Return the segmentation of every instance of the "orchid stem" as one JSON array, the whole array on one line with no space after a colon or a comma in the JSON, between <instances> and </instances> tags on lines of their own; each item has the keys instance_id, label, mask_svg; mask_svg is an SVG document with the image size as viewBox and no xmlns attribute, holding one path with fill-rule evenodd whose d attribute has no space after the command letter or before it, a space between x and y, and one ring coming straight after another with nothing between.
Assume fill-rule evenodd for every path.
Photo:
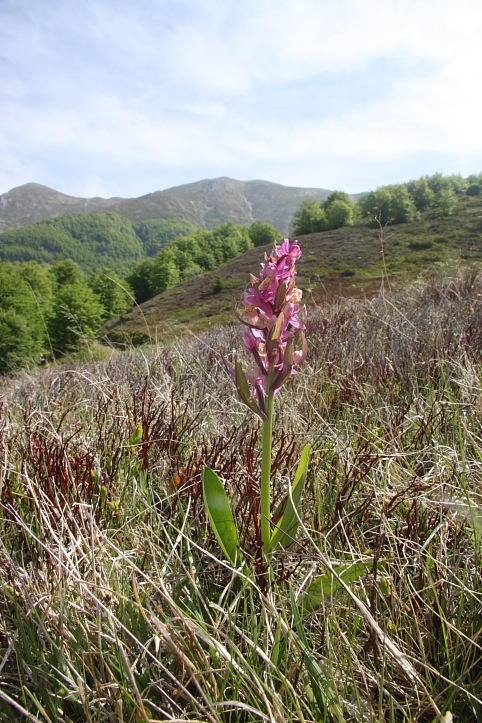
<instances>
[{"instance_id":1,"label":"orchid stem","mask_svg":"<svg viewBox=\"0 0 482 723\"><path fill-rule=\"evenodd\" d=\"M272 444L273 412L273 392L266 397L266 419L263 420L262 431L262 460L261 473L260 496L260 520L262 547L265 557L269 556L271 549L271 500L270 496L271 478Z\"/></svg>"}]
</instances>

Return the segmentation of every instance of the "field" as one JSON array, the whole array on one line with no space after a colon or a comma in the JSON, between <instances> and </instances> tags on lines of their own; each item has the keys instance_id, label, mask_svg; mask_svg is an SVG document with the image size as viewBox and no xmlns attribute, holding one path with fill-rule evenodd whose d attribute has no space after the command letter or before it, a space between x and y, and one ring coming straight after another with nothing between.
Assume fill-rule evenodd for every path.
<instances>
[{"instance_id":1,"label":"field","mask_svg":"<svg viewBox=\"0 0 482 723\"><path fill-rule=\"evenodd\" d=\"M171 344L113 353L108 360L60 364L1 382L0 391L0 720L5 721L198 721L223 722L416 721L482 721L482 271L468 268L450 276L436 275L391 294L386 284L374 298L311 306L307 320L308 358L295 380L276 399L273 506L277 504L306 442L313 448L297 544L276 554L269 568L260 555L257 510L260 452L259 423L237 399L220 355L242 347L239 324L214 328ZM224 559L207 522L201 491L201 476L204 465L217 469L232 499L249 568L234 571Z\"/></svg>"}]
</instances>

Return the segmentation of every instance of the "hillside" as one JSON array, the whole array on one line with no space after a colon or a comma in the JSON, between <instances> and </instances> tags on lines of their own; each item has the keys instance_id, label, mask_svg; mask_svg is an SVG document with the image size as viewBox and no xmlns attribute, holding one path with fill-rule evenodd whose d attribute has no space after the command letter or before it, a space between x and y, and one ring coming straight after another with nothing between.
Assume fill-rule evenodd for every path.
<instances>
[{"instance_id":1,"label":"hillside","mask_svg":"<svg viewBox=\"0 0 482 723\"><path fill-rule=\"evenodd\" d=\"M108 199L96 198L86 199L69 196L39 184L30 183L11 190L0 196L0 232L20 227L59 216L84 213L115 212L133 221L161 218L166 219L182 218L196 225L211 228L229 221L239 224L249 224L256 220L262 220L272 224L284 234L288 234L294 213L305 198L314 198L321 201L329 195L329 190L320 189L288 187L265 181L239 181L224 177L179 186L131 199L114 198Z\"/></svg>"},{"instance_id":2,"label":"hillside","mask_svg":"<svg viewBox=\"0 0 482 723\"><path fill-rule=\"evenodd\" d=\"M380 290L382 282L393 288L414 280L423 272L441 272L461 266L482 265L482 197L462 197L454 214L448 218L425 214L420 222L398 225L381 230L361 225L299 237L303 255L299 263L299 282L308 304L318 304L334 298L371 296ZM140 343L154 339L167 339L187 331L197 331L219 322L224 323L232 318L233 306L239 302L249 280L249 273L258 271L264 248L256 248L203 275L194 278L153 298L119 318L109 321L102 330L109 341Z\"/></svg>"},{"instance_id":3,"label":"hillside","mask_svg":"<svg viewBox=\"0 0 482 723\"><path fill-rule=\"evenodd\" d=\"M70 259L79 265L85 273L90 274L107 267L124 276L130 272L135 265L148 257L154 256L169 240L195 231L197 227L182 219L155 219L133 223L126 217L114 212L101 212L69 215L50 219L9 231L0 234L0 261L17 262L35 261L39 263L53 264L65 259Z\"/></svg>"}]
</instances>

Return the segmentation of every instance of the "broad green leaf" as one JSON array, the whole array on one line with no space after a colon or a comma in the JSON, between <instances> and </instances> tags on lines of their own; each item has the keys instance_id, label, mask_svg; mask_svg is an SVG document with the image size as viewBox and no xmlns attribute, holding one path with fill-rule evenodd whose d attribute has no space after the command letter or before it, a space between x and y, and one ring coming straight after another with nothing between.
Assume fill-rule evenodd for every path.
<instances>
[{"instance_id":1,"label":"broad green leaf","mask_svg":"<svg viewBox=\"0 0 482 723\"><path fill-rule=\"evenodd\" d=\"M298 511L305 483L311 448L309 444L304 447L297 470L292 488L287 498L282 516L277 526L272 535L271 542L271 551L274 551L278 544L285 548L289 546L293 542L296 537L299 521Z\"/></svg>"},{"instance_id":2,"label":"broad green leaf","mask_svg":"<svg viewBox=\"0 0 482 723\"><path fill-rule=\"evenodd\" d=\"M205 466L202 477L204 502L212 528L223 551L233 566L238 565L242 559L236 527L229 500L222 482L216 472Z\"/></svg>"},{"instance_id":3,"label":"broad green leaf","mask_svg":"<svg viewBox=\"0 0 482 723\"><path fill-rule=\"evenodd\" d=\"M365 574L368 570L367 564L363 562L345 562L332 567L335 574L329 572L315 579L311 584L302 599L302 606L305 613L310 612L321 604L324 598L338 591L343 585L353 581Z\"/></svg>"}]
</instances>

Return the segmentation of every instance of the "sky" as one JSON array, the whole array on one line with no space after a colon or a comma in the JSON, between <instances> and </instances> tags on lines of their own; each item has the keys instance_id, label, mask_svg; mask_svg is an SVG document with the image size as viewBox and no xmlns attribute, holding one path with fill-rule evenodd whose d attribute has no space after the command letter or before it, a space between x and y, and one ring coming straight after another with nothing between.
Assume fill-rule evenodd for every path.
<instances>
[{"instance_id":1,"label":"sky","mask_svg":"<svg viewBox=\"0 0 482 723\"><path fill-rule=\"evenodd\" d=\"M289 186L343 190L352 194L437 173L466 175L482 172L482 2L476 0L196 0L0 0L0 194L25 183L37 182L73 196L134 197L203 179L227 176L239 180L261 179Z\"/></svg>"}]
</instances>

